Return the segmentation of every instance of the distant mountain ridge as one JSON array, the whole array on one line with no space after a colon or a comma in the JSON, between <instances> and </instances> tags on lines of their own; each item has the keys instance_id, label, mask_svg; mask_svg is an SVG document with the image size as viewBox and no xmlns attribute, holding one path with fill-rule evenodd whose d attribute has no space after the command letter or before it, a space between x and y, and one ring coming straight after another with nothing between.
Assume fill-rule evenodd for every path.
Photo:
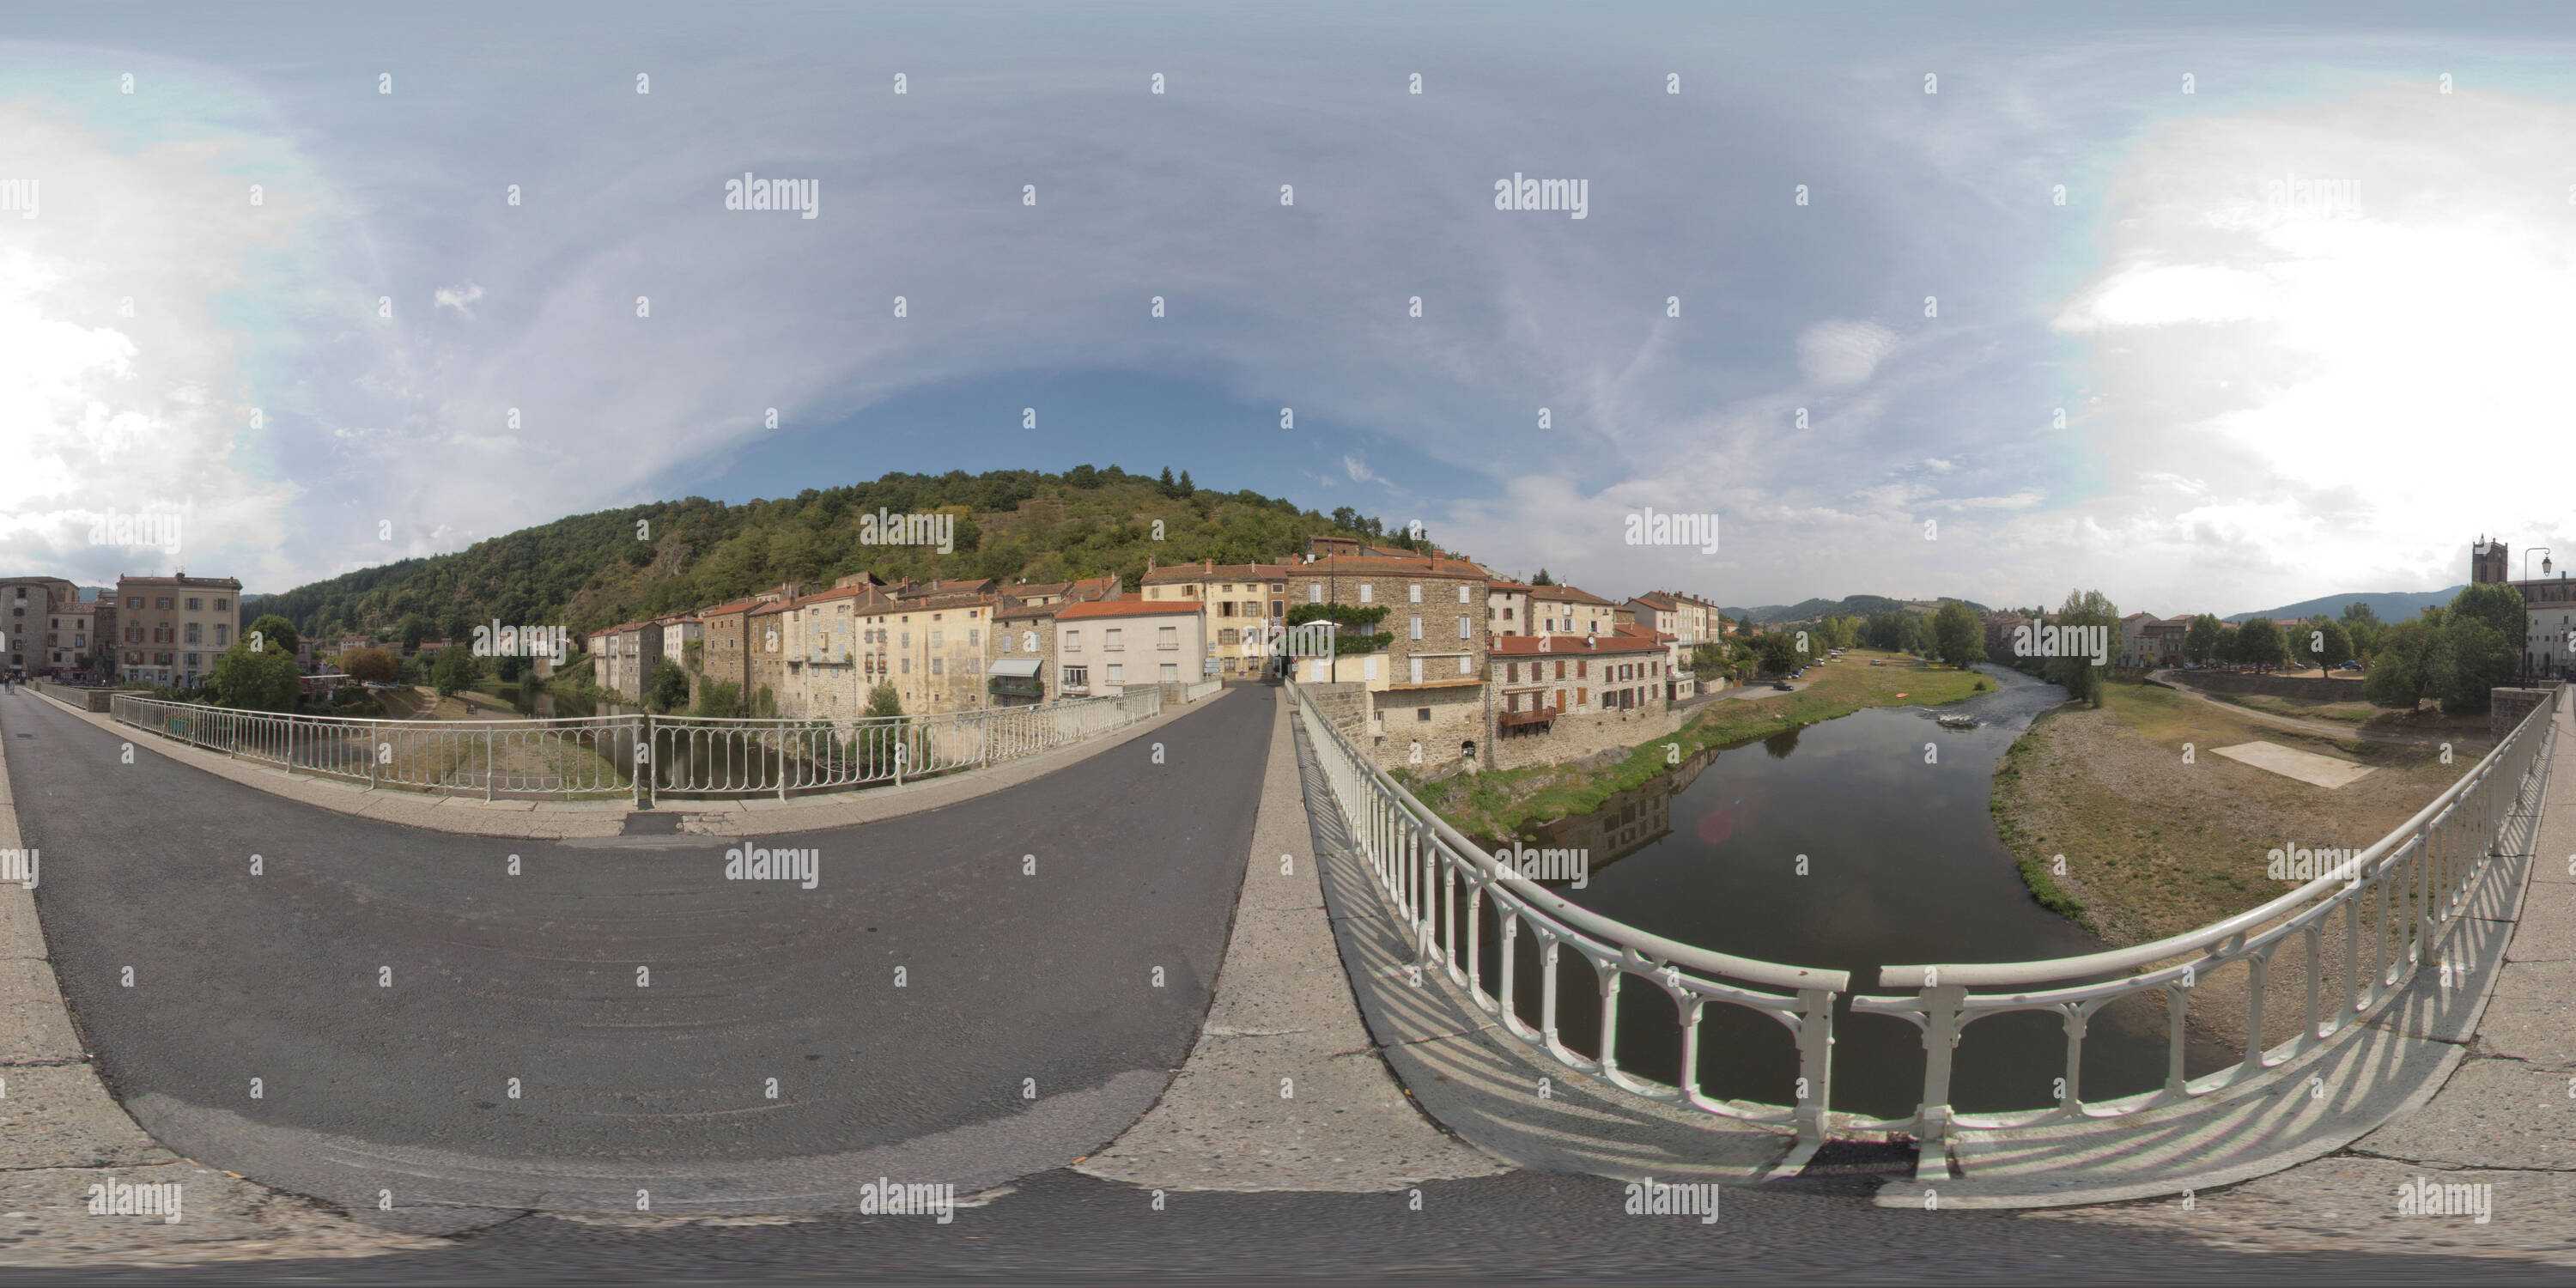
<instances>
[{"instance_id":1,"label":"distant mountain ridge","mask_svg":"<svg viewBox=\"0 0 2576 1288\"><path fill-rule=\"evenodd\" d=\"M2465 587L2464 583L2443 590L2422 592L2349 592L2325 596L2272 609L2241 613L2223 618L2225 622L2240 623L2261 615L2273 620L2302 619L2319 614L2339 618L2348 606L2356 602L2366 602L2381 622L2394 622L2414 618L2426 607L2447 605Z\"/></svg>"},{"instance_id":2,"label":"distant mountain ridge","mask_svg":"<svg viewBox=\"0 0 2576 1288\"><path fill-rule=\"evenodd\" d=\"M1720 610L1727 617L1761 624L1815 620L1829 616L1865 617L1879 613L1910 610L1928 612L1938 607L1943 599L1909 601L1874 595L1860 594L1834 600L1811 598L1792 605L1772 605L1753 608L1725 607ZM1974 601L1958 600L1972 611L1982 615L1992 610Z\"/></svg>"}]
</instances>

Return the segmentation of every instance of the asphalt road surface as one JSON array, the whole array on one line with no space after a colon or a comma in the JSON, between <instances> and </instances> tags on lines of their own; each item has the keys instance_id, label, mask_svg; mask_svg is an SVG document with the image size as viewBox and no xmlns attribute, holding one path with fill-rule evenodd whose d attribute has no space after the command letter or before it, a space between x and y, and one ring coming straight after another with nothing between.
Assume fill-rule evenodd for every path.
<instances>
[{"instance_id":1,"label":"asphalt road surface","mask_svg":"<svg viewBox=\"0 0 2576 1288\"><path fill-rule=\"evenodd\" d=\"M1113 1138L1150 1105L1194 1043L1229 927L1270 735L1271 704L1258 692L1225 694L1162 728L1034 781L934 812L753 843L817 853L816 883L725 879L727 839L670 836L563 842L461 836L380 823L296 804L142 751L121 764L120 740L37 699L8 703L9 762L26 842L45 855L38 904L66 999L105 1080L146 1129L186 1156L303 1193L374 1207L382 1190L401 1208L631 1209L643 1188L657 1211L796 1211L841 1205L878 1175L979 1187L1066 1163Z\"/></svg>"}]
</instances>

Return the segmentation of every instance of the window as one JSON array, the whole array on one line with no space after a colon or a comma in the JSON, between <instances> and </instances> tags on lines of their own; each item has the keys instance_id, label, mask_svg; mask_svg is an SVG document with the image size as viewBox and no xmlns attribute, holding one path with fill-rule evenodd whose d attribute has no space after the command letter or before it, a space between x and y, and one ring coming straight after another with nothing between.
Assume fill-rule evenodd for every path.
<instances>
[{"instance_id":1,"label":"window","mask_svg":"<svg viewBox=\"0 0 2576 1288\"><path fill-rule=\"evenodd\" d=\"M1161 663L1159 670L1159 680L1164 683L1177 683L1179 678L1178 673L1178 665L1174 663Z\"/></svg>"},{"instance_id":2,"label":"window","mask_svg":"<svg viewBox=\"0 0 2576 1288\"><path fill-rule=\"evenodd\" d=\"M981 648L980 627L969 628L967 643L969 647Z\"/></svg>"},{"instance_id":3,"label":"window","mask_svg":"<svg viewBox=\"0 0 2576 1288\"><path fill-rule=\"evenodd\" d=\"M930 659L930 674L935 675L940 675L944 673L944 658L934 657Z\"/></svg>"},{"instance_id":4,"label":"window","mask_svg":"<svg viewBox=\"0 0 2576 1288\"><path fill-rule=\"evenodd\" d=\"M218 646L229 646L229 624L219 623L214 626L214 643Z\"/></svg>"},{"instance_id":5,"label":"window","mask_svg":"<svg viewBox=\"0 0 2576 1288\"><path fill-rule=\"evenodd\" d=\"M1462 676L1468 676L1473 674L1473 659L1468 655L1462 654L1457 657L1458 674Z\"/></svg>"},{"instance_id":6,"label":"window","mask_svg":"<svg viewBox=\"0 0 2576 1288\"><path fill-rule=\"evenodd\" d=\"M1063 648L1066 653L1081 651L1081 634L1078 627L1065 630Z\"/></svg>"},{"instance_id":7,"label":"window","mask_svg":"<svg viewBox=\"0 0 2576 1288\"><path fill-rule=\"evenodd\" d=\"M184 665L191 668L195 668L201 665L200 659L202 655L195 653L188 653Z\"/></svg>"},{"instance_id":8,"label":"window","mask_svg":"<svg viewBox=\"0 0 2576 1288\"><path fill-rule=\"evenodd\" d=\"M1235 616L1236 604L1230 601L1219 601L1219 615L1225 617Z\"/></svg>"},{"instance_id":9,"label":"window","mask_svg":"<svg viewBox=\"0 0 2576 1288\"><path fill-rule=\"evenodd\" d=\"M1409 587L1409 602L1416 603L1422 602L1422 586L1418 583L1411 583Z\"/></svg>"},{"instance_id":10,"label":"window","mask_svg":"<svg viewBox=\"0 0 2576 1288\"><path fill-rule=\"evenodd\" d=\"M127 599L127 608L131 610L141 610L144 606L144 601L142 597L138 596Z\"/></svg>"},{"instance_id":11,"label":"window","mask_svg":"<svg viewBox=\"0 0 2576 1288\"><path fill-rule=\"evenodd\" d=\"M1457 620L1458 632L1458 639L1467 640L1471 638L1470 616L1466 615L1460 615Z\"/></svg>"},{"instance_id":12,"label":"window","mask_svg":"<svg viewBox=\"0 0 2576 1288\"><path fill-rule=\"evenodd\" d=\"M202 599L195 597L187 597L186 602L186 610L191 612L202 611Z\"/></svg>"},{"instance_id":13,"label":"window","mask_svg":"<svg viewBox=\"0 0 2576 1288\"><path fill-rule=\"evenodd\" d=\"M1123 664L1109 664L1106 668L1106 683L1113 685L1123 685Z\"/></svg>"},{"instance_id":14,"label":"window","mask_svg":"<svg viewBox=\"0 0 2576 1288\"><path fill-rule=\"evenodd\" d=\"M1575 673L1578 678L1588 678L1588 659L1576 659L1576 666Z\"/></svg>"},{"instance_id":15,"label":"window","mask_svg":"<svg viewBox=\"0 0 2576 1288\"><path fill-rule=\"evenodd\" d=\"M200 637L201 629L200 623L192 621L184 624L185 643L194 644L202 642Z\"/></svg>"},{"instance_id":16,"label":"window","mask_svg":"<svg viewBox=\"0 0 2576 1288\"><path fill-rule=\"evenodd\" d=\"M157 603L157 609L161 611L169 611L172 607L173 601L171 597L163 596L161 597L156 597Z\"/></svg>"},{"instance_id":17,"label":"window","mask_svg":"<svg viewBox=\"0 0 2576 1288\"><path fill-rule=\"evenodd\" d=\"M934 648L942 646L944 642L944 633L941 629L933 628L928 633L928 645Z\"/></svg>"},{"instance_id":18,"label":"window","mask_svg":"<svg viewBox=\"0 0 2576 1288\"><path fill-rule=\"evenodd\" d=\"M1319 582L1310 582L1308 586L1309 594L1309 603L1320 603L1323 595L1323 585ZM140 602L136 601L135 607L140 607Z\"/></svg>"},{"instance_id":19,"label":"window","mask_svg":"<svg viewBox=\"0 0 2576 1288\"><path fill-rule=\"evenodd\" d=\"M1270 617L1277 618L1283 616L1284 601L1272 600L1270 607Z\"/></svg>"},{"instance_id":20,"label":"window","mask_svg":"<svg viewBox=\"0 0 2576 1288\"><path fill-rule=\"evenodd\" d=\"M1230 594L1234 593L1233 584L1230 583L1221 585L1221 591L1226 594Z\"/></svg>"},{"instance_id":21,"label":"window","mask_svg":"<svg viewBox=\"0 0 2576 1288\"><path fill-rule=\"evenodd\" d=\"M1088 687L1087 666L1064 666L1061 671L1061 682L1063 687L1071 689L1083 689Z\"/></svg>"},{"instance_id":22,"label":"window","mask_svg":"<svg viewBox=\"0 0 2576 1288\"><path fill-rule=\"evenodd\" d=\"M214 611L227 611L230 607L228 599L219 598L214 601L213 605Z\"/></svg>"},{"instance_id":23,"label":"window","mask_svg":"<svg viewBox=\"0 0 2576 1288\"><path fill-rule=\"evenodd\" d=\"M1417 641L1424 639L1424 634L1422 618L1418 615L1409 617L1409 639Z\"/></svg>"},{"instance_id":24,"label":"window","mask_svg":"<svg viewBox=\"0 0 2576 1288\"><path fill-rule=\"evenodd\" d=\"M1362 582L1358 588L1358 602L1365 605L1373 602L1373 583Z\"/></svg>"},{"instance_id":25,"label":"window","mask_svg":"<svg viewBox=\"0 0 2576 1288\"><path fill-rule=\"evenodd\" d=\"M1123 645L1122 640L1123 628L1105 628L1104 633L1103 651L1123 651Z\"/></svg>"},{"instance_id":26,"label":"window","mask_svg":"<svg viewBox=\"0 0 2576 1288\"><path fill-rule=\"evenodd\" d=\"M1457 587L1457 599L1460 604L1470 604L1470 587L1463 584Z\"/></svg>"},{"instance_id":27,"label":"window","mask_svg":"<svg viewBox=\"0 0 2576 1288\"><path fill-rule=\"evenodd\" d=\"M1157 648L1163 650L1175 650L1178 646L1176 626L1163 626L1158 628Z\"/></svg>"},{"instance_id":28,"label":"window","mask_svg":"<svg viewBox=\"0 0 2576 1288\"><path fill-rule=\"evenodd\" d=\"M1416 716L1417 722L1429 722L1432 718L1432 709L1427 707L1423 707L1416 710Z\"/></svg>"},{"instance_id":29,"label":"window","mask_svg":"<svg viewBox=\"0 0 2576 1288\"><path fill-rule=\"evenodd\" d=\"M900 660L900 673L909 674L910 670L910 663L912 659L907 656Z\"/></svg>"},{"instance_id":30,"label":"window","mask_svg":"<svg viewBox=\"0 0 2576 1288\"><path fill-rule=\"evenodd\" d=\"M1233 628L1220 629L1218 641L1219 645L1234 645L1239 643L1240 632Z\"/></svg>"}]
</instances>

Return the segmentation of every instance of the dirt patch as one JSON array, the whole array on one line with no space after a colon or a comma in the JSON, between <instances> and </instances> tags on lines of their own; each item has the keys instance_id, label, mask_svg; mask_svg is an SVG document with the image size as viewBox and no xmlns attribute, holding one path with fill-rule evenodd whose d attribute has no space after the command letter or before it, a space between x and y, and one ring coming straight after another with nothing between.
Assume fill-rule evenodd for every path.
<instances>
[{"instance_id":1,"label":"dirt patch","mask_svg":"<svg viewBox=\"0 0 2576 1288\"><path fill-rule=\"evenodd\" d=\"M2305 883L2267 874L2268 851L2292 846L2360 851L2403 823L2470 769L2488 748L2483 740L2461 739L2445 765L2439 746L2371 744L2307 738L2156 686L2112 684L2105 708L2061 707L2035 723L2007 754L1997 774L1994 807L2003 839L2027 872L2046 872L2080 910L2079 919L2113 945L2133 945L2177 935L2260 905ZM2257 739L2366 763L2380 770L2339 789L2321 788L2211 754L2211 748ZM2241 1051L2251 992L2249 968L2239 964L2197 983L2189 1011L2195 1027ZM2305 1010L2307 947L2294 940L2276 953L2265 992L2265 1044L2293 1036ZM2336 917L2318 943L2320 994L2330 1000L2343 985L2343 921ZM2376 937L2376 913L2364 922L2365 944Z\"/></svg>"}]
</instances>

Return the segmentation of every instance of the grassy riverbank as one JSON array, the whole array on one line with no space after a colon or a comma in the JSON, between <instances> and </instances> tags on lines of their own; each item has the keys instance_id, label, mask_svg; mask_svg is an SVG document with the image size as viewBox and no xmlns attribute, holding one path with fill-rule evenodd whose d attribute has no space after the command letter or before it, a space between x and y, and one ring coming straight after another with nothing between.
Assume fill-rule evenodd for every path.
<instances>
[{"instance_id":1,"label":"grassy riverbank","mask_svg":"<svg viewBox=\"0 0 2576 1288\"><path fill-rule=\"evenodd\" d=\"M1993 687L1993 681L1976 673L1925 664L1905 655L1853 649L1844 658L1809 671L1810 683L1791 693L1762 688L1719 698L1696 709L1678 732L1637 745L1621 760L1589 767L1571 764L1461 775L1413 788L1424 803L1469 836L1506 836L1526 823L1588 812L1614 794L1640 785L1705 749L1742 744L1874 706L1945 704Z\"/></svg>"},{"instance_id":2,"label":"grassy riverbank","mask_svg":"<svg viewBox=\"0 0 2576 1288\"><path fill-rule=\"evenodd\" d=\"M2452 764L2442 765L2440 745L2379 743L2327 738L2281 728L2237 706L2211 703L2159 686L2114 682L2102 710L2068 705L2046 713L2019 739L1998 765L1992 802L1999 833L2040 902L2076 919L2113 944L2136 944L2176 934L2258 905L2301 884L2268 878L2266 852L2289 843L2316 848L2364 848L2419 810L2487 751L2487 742L2463 729L2453 741ZM2376 771L2337 789L2323 788L2213 754L2215 748L2261 741L2375 767Z\"/></svg>"}]
</instances>

